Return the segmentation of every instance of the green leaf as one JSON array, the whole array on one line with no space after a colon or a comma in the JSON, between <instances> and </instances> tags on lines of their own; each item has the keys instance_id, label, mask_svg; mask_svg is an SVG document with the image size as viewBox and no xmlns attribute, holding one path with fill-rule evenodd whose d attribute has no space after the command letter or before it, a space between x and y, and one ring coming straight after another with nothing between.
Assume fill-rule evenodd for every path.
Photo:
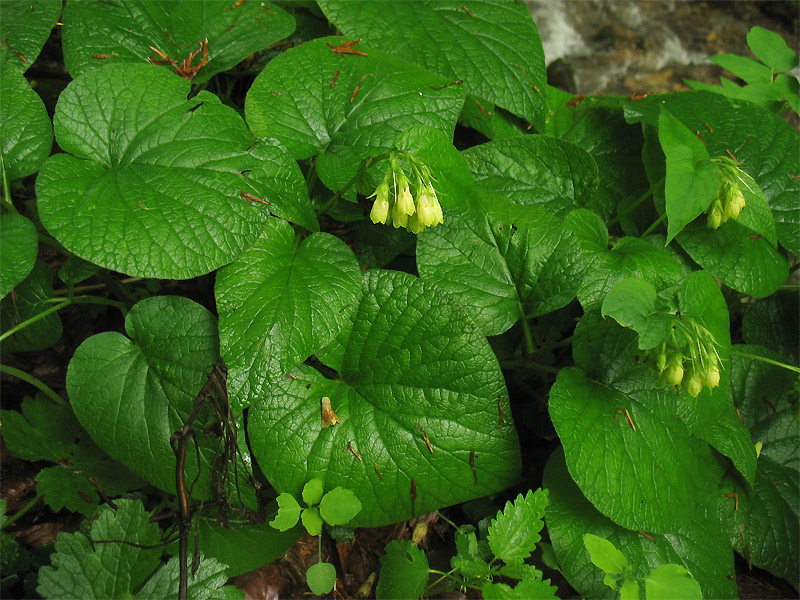
<instances>
[{"instance_id":1,"label":"green leaf","mask_svg":"<svg viewBox=\"0 0 800 600\"><path fill-rule=\"evenodd\" d=\"M68 285L74 285L83 281L96 274L101 268L73 255L68 257L66 261L62 265L58 272L58 278Z\"/></svg>"},{"instance_id":2,"label":"green leaf","mask_svg":"<svg viewBox=\"0 0 800 600\"><path fill-rule=\"evenodd\" d=\"M521 318L532 318L562 307L573 299L582 276L577 239L561 220L538 206L518 206L501 198L485 215L473 210L448 211L445 223L420 234L417 245L417 264L421 277L432 280L461 299L470 307L474 321L486 335L496 335L505 331Z\"/></svg>"},{"instance_id":3,"label":"green leaf","mask_svg":"<svg viewBox=\"0 0 800 600\"><path fill-rule=\"evenodd\" d=\"M608 232L600 217L588 210L581 209L571 212L566 219L567 225L576 235L579 241L584 268L584 276L577 293L578 298L585 310L598 305L617 282L630 277L638 277L662 289L676 284L681 275L681 267L663 247L656 247L645 240L633 237L622 237L609 250L609 241Z\"/></svg>"},{"instance_id":4,"label":"green leaf","mask_svg":"<svg viewBox=\"0 0 800 600\"><path fill-rule=\"evenodd\" d=\"M760 358L783 363L793 364L792 360L766 348L755 345L736 345L732 347L731 372L731 392L744 425L752 430L758 424L771 418L774 413L783 410L796 400L796 390L794 386L798 375L782 367L760 360Z\"/></svg>"},{"instance_id":5,"label":"green leaf","mask_svg":"<svg viewBox=\"0 0 800 600\"><path fill-rule=\"evenodd\" d=\"M276 137L295 159L309 158L320 153L345 153L347 164L356 165L363 159L392 149L398 134L415 125L427 125L439 129L451 138L458 113L463 102L463 92L457 85L436 90L430 88L445 85L446 80L367 46L357 46L368 56L335 54L329 44L337 46L344 42L344 38L331 37L314 40L288 50L271 61L255 80L246 98L245 113L248 124L255 135ZM338 71L335 85L329 85Z\"/></svg>"},{"instance_id":6,"label":"green leaf","mask_svg":"<svg viewBox=\"0 0 800 600\"><path fill-rule=\"evenodd\" d=\"M117 332L105 332L91 337L79 346L70 362L67 374L67 388L75 414L94 440L109 454L161 489L175 494L175 455L170 444L170 435L182 427L192 411L196 396L206 382L219 353L215 318L204 308L184 297L161 296L143 300L132 308L124 322L129 339ZM208 436L197 436L203 465L200 481L206 479L218 440ZM189 482L196 476L198 467L194 451L190 450L186 458L186 477ZM204 486L198 483L194 490L200 495Z\"/></svg>"},{"instance_id":7,"label":"green leaf","mask_svg":"<svg viewBox=\"0 0 800 600\"><path fill-rule=\"evenodd\" d=\"M256 459L273 485L280 491L298 494L307 479L321 477L327 489L339 486L352 490L364 507L350 526L374 526L398 521L503 489L516 480L519 467L519 447L511 421L505 385L495 357L484 337L472 327L458 304L434 284L400 272L375 271L365 273L363 297L337 344L341 348L336 379L328 379L311 367L301 366L291 372L292 378L281 377L267 395L255 401L249 412L249 437ZM334 427L321 428L320 404L323 395L336 400L334 407L341 422ZM498 405L502 406L508 422L500 421Z\"/></svg>"},{"instance_id":8,"label":"green leaf","mask_svg":"<svg viewBox=\"0 0 800 600\"><path fill-rule=\"evenodd\" d=\"M610 541L618 548L623 550L632 570L632 576L643 579L655 568L666 563L680 564L696 575L706 598L735 598L737 594L734 572L733 553L728 542L727 526L723 527L715 511L708 507L691 513L692 519L683 519L679 528L664 534L634 531L621 527L602 514L586 499L570 476L561 450L556 450L545 467L543 486L550 490L550 503L547 510L547 529L564 575L581 597L614 597L613 591L603 583L604 573L592 565L581 536L588 532Z\"/></svg>"},{"instance_id":9,"label":"green leaf","mask_svg":"<svg viewBox=\"0 0 800 600\"><path fill-rule=\"evenodd\" d=\"M747 83L771 83L773 74L771 69L758 62L746 57L727 53L709 57L709 60L732 73Z\"/></svg>"},{"instance_id":10,"label":"green leaf","mask_svg":"<svg viewBox=\"0 0 800 600\"><path fill-rule=\"evenodd\" d=\"M23 73L34 63L57 21L61 12L62 0L3 0L2 7L2 18L0 22L0 55L4 72L8 71L7 65L13 66L16 71Z\"/></svg>"},{"instance_id":11,"label":"green leaf","mask_svg":"<svg viewBox=\"0 0 800 600\"><path fill-rule=\"evenodd\" d=\"M137 589L159 564L162 551L160 546L161 530L155 523L148 522L150 515L146 513L141 502L118 498L116 511L107 505L101 506L85 533L60 533L55 544L56 551L52 556L52 565L40 568L37 590L44 598L114 598L131 597L133 590ZM114 542L98 544L91 542L113 540Z\"/></svg>"},{"instance_id":12,"label":"green leaf","mask_svg":"<svg viewBox=\"0 0 800 600\"><path fill-rule=\"evenodd\" d=\"M37 179L38 206L43 225L68 249L83 258L101 266L137 276L167 278L188 278L203 274L231 261L254 241L269 216L266 207L241 195L247 193L270 202L270 212L291 220L310 211L301 173L283 149L271 142L256 141L236 112L205 91L186 101L190 83L151 65L126 64L91 70L71 82L60 97L55 116L56 139L68 154L56 154L46 162Z\"/></svg>"},{"instance_id":13,"label":"green leaf","mask_svg":"<svg viewBox=\"0 0 800 600\"><path fill-rule=\"evenodd\" d=\"M481 133L491 140L519 136L527 133L525 122L521 119L516 118L500 108L486 101L482 101L472 96L468 96L459 118L459 125L472 128Z\"/></svg>"},{"instance_id":14,"label":"green leaf","mask_svg":"<svg viewBox=\"0 0 800 600\"><path fill-rule=\"evenodd\" d=\"M739 417L734 406L729 404L720 416L712 425L710 430L704 437L717 451L730 458L736 468L747 483L752 484L756 473L756 453L750 433L745 427Z\"/></svg>"},{"instance_id":15,"label":"green leaf","mask_svg":"<svg viewBox=\"0 0 800 600\"><path fill-rule=\"evenodd\" d=\"M747 35L747 43L754 55L764 64L775 72L789 71L798 65L798 58L796 53L789 47L781 36L760 26L754 26Z\"/></svg>"},{"instance_id":16,"label":"green leaf","mask_svg":"<svg viewBox=\"0 0 800 600\"><path fill-rule=\"evenodd\" d=\"M550 580L542 580L540 576L539 578L528 578L521 581L513 588L504 583L484 583L481 589L482 595L485 600L527 600L532 598L541 599L557 599L556 593L558 588L550 585Z\"/></svg>"},{"instance_id":17,"label":"green leaf","mask_svg":"<svg viewBox=\"0 0 800 600\"><path fill-rule=\"evenodd\" d=\"M521 562L530 556L541 538L539 532L544 524L543 520L548 497L548 491L540 489L535 491L529 490L525 496L519 494L512 504L509 500L501 512L493 519L488 532L488 543L494 555L507 563Z\"/></svg>"},{"instance_id":18,"label":"green leaf","mask_svg":"<svg viewBox=\"0 0 800 600\"><path fill-rule=\"evenodd\" d=\"M270 386L285 378L285 374L336 337L355 308L360 291L360 272L352 251L340 240L329 234L317 233L301 240L289 224L271 218L264 226L262 235L236 261L218 271L215 291L220 319L220 339L222 354L228 368L228 382L231 406L238 410L269 393Z\"/></svg>"},{"instance_id":19,"label":"green leaf","mask_svg":"<svg viewBox=\"0 0 800 600\"><path fill-rule=\"evenodd\" d=\"M735 511L736 524L731 530L731 538L735 548L752 563L778 576L792 580L796 575L797 562L800 555L800 536L795 525L800 517L800 502L797 497L800 481L800 460L797 455L798 441L800 437L796 406L791 406L776 413L764 411L765 417L752 428L753 441L763 443L752 495L739 492L739 510Z\"/></svg>"},{"instance_id":20,"label":"green leaf","mask_svg":"<svg viewBox=\"0 0 800 600\"><path fill-rule=\"evenodd\" d=\"M376 590L376 599L381 600L396 598L416 599L421 597L426 587L429 574L428 560L424 552L407 540L393 540L386 545L386 554L381 557L381 567L380 576Z\"/></svg>"},{"instance_id":21,"label":"green leaf","mask_svg":"<svg viewBox=\"0 0 800 600\"><path fill-rule=\"evenodd\" d=\"M628 565L628 562L624 555L609 541L592 534L588 533L583 535L583 542L590 556L591 562L607 574L619 574L623 573Z\"/></svg>"},{"instance_id":22,"label":"green leaf","mask_svg":"<svg viewBox=\"0 0 800 600\"><path fill-rule=\"evenodd\" d=\"M656 127L662 106L692 131L702 129L708 156L726 156L729 151L741 162L740 167L752 177L762 191L773 212L779 244L796 253L800 251L800 183L790 175L800 173L800 145L797 132L777 115L748 102L732 100L716 93L698 91L663 95L654 95L625 105L625 117L630 122L642 121ZM757 264L751 267L743 258L741 263L749 266L742 271L758 271L763 265ZM737 242L736 252L743 250ZM729 222L720 227L737 224Z\"/></svg>"},{"instance_id":23,"label":"green leaf","mask_svg":"<svg viewBox=\"0 0 800 600\"><path fill-rule=\"evenodd\" d=\"M785 291L749 304L742 320L742 333L746 344L760 345L790 358L789 363L798 363L800 348L798 348L796 332L800 330L800 297L791 291Z\"/></svg>"},{"instance_id":24,"label":"green leaf","mask_svg":"<svg viewBox=\"0 0 800 600\"><path fill-rule=\"evenodd\" d=\"M721 474L715 458L705 443L692 437L687 427L680 419L656 408L658 395L666 392L645 391L654 377L641 372L637 379L628 379L626 392L588 379L577 368L566 368L561 370L550 393L550 415L564 447L571 474L583 492L598 509L624 527L659 532L673 531L683 523L687 514L706 502ZM629 413L636 431L626 419Z\"/></svg>"},{"instance_id":25,"label":"green leaf","mask_svg":"<svg viewBox=\"0 0 800 600\"><path fill-rule=\"evenodd\" d=\"M466 557L458 555L451 558L451 566L459 571L461 575L467 578L471 578L486 579L492 575L492 569L485 560L479 557Z\"/></svg>"},{"instance_id":26,"label":"green leaf","mask_svg":"<svg viewBox=\"0 0 800 600\"><path fill-rule=\"evenodd\" d=\"M53 298L52 276L49 268L44 262L37 260L28 276L15 288L13 297L8 294L0 304L0 330L4 332L38 315L54 305L47 300ZM3 342L3 353L24 352L34 352L50 347L60 339L63 330L61 320L57 313L52 313L27 326Z\"/></svg>"},{"instance_id":27,"label":"green leaf","mask_svg":"<svg viewBox=\"0 0 800 600\"><path fill-rule=\"evenodd\" d=\"M277 501L279 508L276 517L269 523L272 527L277 529L282 532L286 531L294 527L298 522L300 518L302 509L294 496L288 493L282 493L277 497Z\"/></svg>"},{"instance_id":28,"label":"green leaf","mask_svg":"<svg viewBox=\"0 0 800 600\"><path fill-rule=\"evenodd\" d=\"M635 278L630 278L618 282L608 293L602 305L602 315L611 317L624 327L632 328L638 333L639 349L648 349L654 347L666 337L671 323L671 317L657 314L658 293L655 287L646 280Z\"/></svg>"},{"instance_id":29,"label":"green leaf","mask_svg":"<svg viewBox=\"0 0 800 600\"><path fill-rule=\"evenodd\" d=\"M703 596L700 587L697 582L685 568L676 564L665 564L654 570L645 580L646 596L648 600L702 600Z\"/></svg>"},{"instance_id":30,"label":"green leaf","mask_svg":"<svg viewBox=\"0 0 800 600\"><path fill-rule=\"evenodd\" d=\"M238 5L227 0L178 0L165 4L148 2L144 0L114 0L104 3L103 10L98 10L93 0L71 0L64 13L63 39L64 61L73 79L91 69L110 63L117 67L122 63L147 63L149 59L177 61L166 66L171 71L176 70L191 53L201 50L189 66L197 67L203 58L202 43L208 41L207 63L190 78L193 84L204 84L214 75L230 69L253 53L263 50L291 34L296 26L293 17L275 4L258 2L243 2ZM156 49L170 58L165 60Z\"/></svg>"},{"instance_id":31,"label":"green leaf","mask_svg":"<svg viewBox=\"0 0 800 600\"><path fill-rule=\"evenodd\" d=\"M367 1L339 0L324 0L319 3L325 14L345 35L355 39L363 38L367 44L444 76L451 82L459 80L464 82L452 87L462 87L471 95L502 107L526 119L540 130L544 130L546 77L544 55L537 29L526 7L508 4L497 0L459 0L394 3L390 5Z\"/></svg>"},{"instance_id":32,"label":"green leaf","mask_svg":"<svg viewBox=\"0 0 800 600\"><path fill-rule=\"evenodd\" d=\"M303 488L302 495L303 500L308 506L312 506L320 502L323 496L323 481L317 477L308 481Z\"/></svg>"},{"instance_id":33,"label":"green leaf","mask_svg":"<svg viewBox=\"0 0 800 600\"><path fill-rule=\"evenodd\" d=\"M26 396L21 405L21 412L9 410L0 411L0 420L3 424L3 439L8 448L16 457L30 461L47 460L51 462L58 462L59 458L67 457L74 451L76 440L80 435L81 427L69 406L62 406L42 397L31 398Z\"/></svg>"},{"instance_id":34,"label":"green leaf","mask_svg":"<svg viewBox=\"0 0 800 600\"><path fill-rule=\"evenodd\" d=\"M738 291L754 297L765 297L775 292L788 276L788 263L783 254L774 248L765 238L756 236L752 231L736 221L730 219L715 230L708 229L704 223L691 224L676 239L689 256L708 272L722 280L725 284Z\"/></svg>"},{"instance_id":35,"label":"green leaf","mask_svg":"<svg viewBox=\"0 0 800 600\"><path fill-rule=\"evenodd\" d=\"M319 508L323 519L330 525L343 525L349 523L361 510L362 506L359 500L351 490L340 487L336 487L323 497Z\"/></svg>"},{"instance_id":36,"label":"green leaf","mask_svg":"<svg viewBox=\"0 0 800 600\"><path fill-rule=\"evenodd\" d=\"M620 199L628 198L632 201L637 200L650 186L641 161L643 140L641 129L626 122L620 106L604 106L599 97L588 97L578 106L563 109L570 112L574 122L560 137L588 152L597 165L599 186L591 198L590 204L586 206L608 221L616 212L621 213L625 205ZM621 215L621 223L627 234L640 232L651 223L653 218L644 208L648 204L643 204L639 209ZM636 231L628 230L629 222L634 218L648 221Z\"/></svg>"},{"instance_id":37,"label":"green leaf","mask_svg":"<svg viewBox=\"0 0 800 600\"><path fill-rule=\"evenodd\" d=\"M322 530L323 521L318 508L303 508L301 514L301 521L308 534L312 536L319 536Z\"/></svg>"},{"instance_id":38,"label":"green leaf","mask_svg":"<svg viewBox=\"0 0 800 600\"><path fill-rule=\"evenodd\" d=\"M489 142L470 148L463 153L479 189L493 196L505 196L514 203L524 205L539 205L557 216L564 217L572 209L591 205L592 197L598 186L598 172L597 165L588 153L570 142L544 136L526 136Z\"/></svg>"},{"instance_id":39,"label":"green leaf","mask_svg":"<svg viewBox=\"0 0 800 600\"><path fill-rule=\"evenodd\" d=\"M224 565L213 559L204 557L201 552L196 572L193 568L189 569L187 584L187 597L198 600L208 600L221 597L228 599L236 598L243 600L243 593L236 589L226 590L232 586L225 586L228 577ZM178 597L180 580L180 565L178 556L174 556L152 576L135 596L129 596L139 600L155 600Z\"/></svg>"},{"instance_id":40,"label":"green leaf","mask_svg":"<svg viewBox=\"0 0 800 600\"><path fill-rule=\"evenodd\" d=\"M0 298L5 297L14 287L25 279L31 272L35 263L38 247L37 231L33 223L24 216L12 214L1 214L0 219Z\"/></svg>"},{"instance_id":41,"label":"green leaf","mask_svg":"<svg viewBox=\"0 0 800 600\"><path fill-rule=\"evenodd\" d=\"M227 565L227 576L233 577L259 568L276 560L299 539L301 530L295 529L280 533L268 523L253 525L246 521L230 518L229 528L216 524L216 514L204 518L200 517L198 526L200 547L204 555Z\"/></svg>"},{"instance_id":42,"label":"green leaf","mask_svg":"<svg viewBox=\"0 0 800 600\"><path fill-rule=\"evenodd\" d=\"M714 199L719 187L720 178L717 166L709 160L709 154L704 145L696 135L666 110L662 108L658 121L658 134L662 149L666 157L666 178L665 182L666 212L668 219L667 243L673 239L684 227L704 211Z\"/></svg>"},{"instance_id":43,"label":"green leaf","mask_svg":"<svg viewBox=\"0 0 800 600\"><path fill-rule=\"evenodd\" d=\"M7 180L14 180L35 173L49 156L52 147L53 131L47 111L41 98L31 87L26 78L13 68L4 68L0 77L0 160ZM3 21L6 17L6 4L3 3Z\"/></svg>"},{"instance_id":44,"label":"green leaf","mask_svg":"<svg viewBox=\"0 0 800 600\"><path fill-rule=\"evenodd\" d=\"M336 581L336 569L332 564L323 562L318 562L307 569L306 577L309 587L314 594L321 595L328 594L332 591Z\"/></svg>"},{"instance_id":45,"label":"green leaf","mask_svg":"<svg viewBox=\"0 0 800 600\"><path fill-rule=\"evenodd\" d=\"M43 469L36 475L37 487L37 494L44 496L45 503L55 512L59 511L65 508L69 511L79 513L88 517L94 510L98 504L99 498L97 491L88 478L85 473L80 473L66 467L56 466Z\"/></svg>"},{"instance_id":46,"label":"green leaf","mask_svg":"<svg viewBox=\"0 0 800 600\"><path fill-rule=\"evenodd\" d=\"M620 600L640 600L640 587L638 581L628 579L620 587Z\"/></svg>"}]
</instances>

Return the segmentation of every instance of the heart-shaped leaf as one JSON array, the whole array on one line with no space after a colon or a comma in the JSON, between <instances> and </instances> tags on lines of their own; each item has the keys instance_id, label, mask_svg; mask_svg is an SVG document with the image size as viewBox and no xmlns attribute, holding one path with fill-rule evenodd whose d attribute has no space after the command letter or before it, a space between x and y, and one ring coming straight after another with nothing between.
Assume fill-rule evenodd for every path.
<instances>
[{"instance_id":1,"label":"heart-shaped leaf","mask_svg":"<svg viewBox=\"0 0 800 600\"><path fill-rule=\"evenodd\" d=\"M443 225L429 230L419 237L417 247L417 265L421 276L432 280L460 298L468 306L475 322L486 335L496 335L505 331L521 318L532 318L562 307L574 298L582 277L578 241L563 221L539 206L520 206L499 197L487 214L478 216L473 210L449 211Z\"/></svg>"},{"instance_id":2,"label":"heart-shaped leaf","mask_svg":"<svg viewBox=\"0 0 800 600\"><path fill-rule=\"evenodd\" d=\"M666 563L681 564L696 576L706 598L728 598L737 596L732 550L727 542L727 532L713 509L704 509L693 512L691 522L685 519L679 528L664 534L624 529L602 514L586 499L570 476L565 461L563 451L559 449L549 459L545 468L543 486L550 490L550 500L546 515L547 526L554 549L565 576L582 598L614 598L614 592L603 583L603 572L593 566L583 542L583 534L590 533L610 541L625 554L635 577L644 578L655 568Z\"/></svg>"},{"instance_id":3,"label":"heart-shaped leaf","mask_svg":"<svg viewBox=\"0 0 800 600\"><path fill-rule=\"evenodd\" d=\"M254 82L246 98L245 113L250 128L258 136L269 135L281 141L296 159L308 158L321 153L320 175L328 186L337 189L343 176L335 174L341 169L354 173L360 160L392 149L399 134L415 125L425 125L437 128L451 138L465 94L458 86L442 87L448 80L374 49L360 45L351 48L341 45L347 40L335 37L314 40L291 49L272 60ZM336 53L340 46L363 54Z\"/></svg>"},{"instance_id":4,"label":"heart-shaped leaf","mask_svg":"<svg viewBox=\"0 0 800 600\"><path fill-rule=\"evenodd\" d=\"M76 416L98 445L115 458L159 488L175 494L176 457L170 444L170 435L182 427L192 411L196 396L206 382L218 355L216 320L205 308L187 299L173 296L161 296L144 300L133 306L126 319L127 337L115 332L105 332L89 338L79 346L70 362L67 374L67 388ZM207 436L197 436L204 462L201 481L207 477L217 443ZM190 482L198 472L194 450L186 454L186 479ZM199 483L195 488L199 495L204 486Z\"/></svg>"},{"instance_id":5,"label":"heart-shaped leaf","mask_svg":"<svg viewBox=\"0 0 800 600\"><path fill-rule=\"evenodd\" d=\"M37 232L33 223L24 216L12 214L1 214L0 219L0 298L5 297L13 288L27 277L33 268L36 258L38 246Z\"/></svg>"},{"instance_id":6,"label":"heart-shaped leaf","mask_svg":"<svg viewBox=\"0 0 800 600\"><path fill-rule=\"evenodd\" d=\"M24 76L12 68L3 68L0 77L0 156L5 176L10 181L36 172L49 155L52 147L53 132L49 117L42 100L32 88ZM5 4L2 11L5 20Z\"/></svg>"},{"instance_id":7,"label":"heart-shaped leaf","mask_svg":"<svg viewBox=\"0 0 800 600\"><path fill-rule=\"evenodd\" d=\"M50 34L51 30L58 20L62 6L61 0L4 0L2 4L2 19L0 19L0 56L4 72L10 70L7 65L23 73L33 64Z\"/></svg>"},{"instance_id":8,"label":"heart-shaped leaf","mask_svg":"<svg viewBox=\"0 0 800 600\"><path fill-rule=\"evenodd\" d=\"M364 508L348 526L373 526L395 522L504 488L516 479L519 466L519 451L507 401L507 393L498 365L484 337L473 328L455 301L435 285L400 272L367 271L361 302L336 344L344 348L335 362L339 377L330 380L309 366L297 367L288 378L280 378L267 396L252 404L249 417L249 437L258 463L278 490L297 494L308 478L323 477L326 489L339 486L352 490ZM341 422L333 427L322 428L321 397L328 396Z\"/></svg>"},{"instance_id":9,"label":"heart-shaped leaf","mask_svg":"<svg viewBox=\"0 0 800 600\"><path fill-rule=\"evenodd\" d=\"M315 227L302 175L279 144L255 140L236 112L205 91L187 101L190 83L151 65L127 64L92 70L74 80L60 96L55 118L56 139L67 153L50 157L37 178L38 205L43 224L67 249L100 266L145 277L188 278L203 274L231 261L257 237L268 215L266 206L251 196L270 203L268 211L311 228Z\"/></svg>"},{"instance_id":10,"label":"heart-shaped leaf","mask_svg":"<svg viewBox=\"0 0 800 600\"><path fill-rule=\"evenodd\" d=\"M718 463L707 444L692 437L688 428L678 417L655 411L653 392L644 392L653 378L646 373L640 373L640 380L627 382L637 391L621 392L611 387L588 379L579 369L567 368L561 370L550 394L550 415L564 447L570 473L583 492L599 510L624 527L655 532L669 532L678 529L685 520L685 515L698 509L714 491L721 474Z\"/></svg>"},{"instance_id":11,"label":"heart-shaped leaf","mask_svg":"<svg viewBox=\"0 0 800 600\"><path fill-rule=\"evenodd\" d=\"M439 0L385 4L368 1L338 0L322 0L320 5L328 18L347 36L356 39L362 38L372 46L446 77L472 95L498 105L526 119L541 131L544 126L546 79L544 54L538 32L525 6L511 5L500 0Z\"/></svg>"},{"instance_id":12,"label":"heart-shaped leaf","mask_svg":"<svg viewBox=\"0 0 800 600\"><path fill-rule=\"evenodd\" d=\"M90 69L108 63L150 62L166 65L170 70L183 68L194 84L207 82L213 75L230 69L250 55L266 48L291 34L295 26L293 17L276 5L267 2L224 0L172 0L168 3L155 3L144 0L120 0L104 3L101 11L93 0L71 0L64 13L63 41L65 65L74 78ZM204 59L208 62L197 69ZM204 47L207 41L207 57ZM197 51L193 59L188 58Z\"/></svg>"},{"instance_id":13,"label":"heart-shaped leaf","mask_svg":"<svg viewBox=\"0 0 800 600\"><path fill-rule=\"evenodd\" d=\"M301 241L287 223L272 218L264 226L264 233L238 260L219 271L216 286L217 305L220 317L220 337L223 357L229 369L228 384L232 407L242 408L270 393L269 387L285 377L287 372L335 338L356 306L360 289L360 272L352 251L341 241L328 234L316 233Z\"/></svg>"}]
</instances>

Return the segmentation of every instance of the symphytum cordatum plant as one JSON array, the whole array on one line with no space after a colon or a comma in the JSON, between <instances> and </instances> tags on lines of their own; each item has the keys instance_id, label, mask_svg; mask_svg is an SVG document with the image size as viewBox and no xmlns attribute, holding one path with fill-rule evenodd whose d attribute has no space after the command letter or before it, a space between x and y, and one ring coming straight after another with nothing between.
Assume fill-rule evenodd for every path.
<instances>
[{"instance_id":1,"label":"symphytum cordatum plant","mask_svg":"<svg viewBox=\"0 0 800 600\"><path fill-rule=\"evenodd\" d=\"M482 497L500 496L473 521L457 524L453 570L431 574L424 551L408 541L389 544L378 586L381 598L475 587L488 598L555 594L555 589L528 560L535 547L581 596L608 596L614 586L655 598L664 581L696 582L704 598L736 597L733 553L789 582L798 582L798 324L796 272L800 222L799 134L775 111L797 107L797 55L776 35L756 28L747 39L757 59L716 59L750 84L643 97L573 96L547 85L542 44L524 3L499 0L262 2L255 0L88 1L62 0L4 0L0 5L0 131L3 185L0 225L4 445L19 459L42 462L32 502L3 514L3 592L58 597L240 597L227 579L275 560L301 536L301 526L283 523L274 499L300 498L308 481L324 490L347 490L360 506L346 526L364 528L396 523ZM51 555L33 554L11 536L38 503L86 516L77 530L60 534ZM28 71L57 22L69 80L49 114ZM586 535L606 541L625 561L599 570ZM69 360L65 385L34 368L55 356ZM320 561L313 589L325 592L335 583L334 564ZM303 523L321 535L323 515L308 501Z\"/></svg>"}]
</instances>

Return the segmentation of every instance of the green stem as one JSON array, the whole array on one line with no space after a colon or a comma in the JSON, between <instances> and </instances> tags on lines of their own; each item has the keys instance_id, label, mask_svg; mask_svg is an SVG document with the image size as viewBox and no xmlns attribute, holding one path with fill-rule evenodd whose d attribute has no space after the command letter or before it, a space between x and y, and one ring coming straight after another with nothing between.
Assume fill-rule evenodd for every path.
<instances>
[{"instance_id":1,"label":"green stem","mask_svg":"<svg viewBox=\"0 0 800 600\"><path fill-rule=\"evenodd\" d=\"M35 505L38 500L42 498L42 494L38 494L21 509L11 517L7 518L4 527L8 527L25 514Z\"/></svg>"},{"instance_id":2,"label":"green stem","mask_svg":"<svg viewBox=\"0 0 800 600\"><path fill-rule=\"evenodd\" d=\"M800 368L767 358L762 356L738 351L731 349L730 355L753 359L786 369L800 374Z\"/></svg>"},{"instance_id":3,"label":"green stem","mask_svg":"<svg viewBox=\"0 0 800 600\"><path fill-rule=\"evenodd\" d=\"M2 170L2 181L3 193L2 202L9 212L13 214L19 214L11 199L10 188L8 179L4 165L2 154L0 154L0 170Z\"/></svg>"},{"instance_id":4,"label":"green stem","mask_svg":"<svg viewBox=\"0 0 800 600\"><path fill-rule=\"evenodd\" d=\"M663 183L665 178L662 177L648 188L642 195L622 212L618 213L616 217L612 219L607 223L607 227L610 227L618 222L639 206L649 197L654 193L655 189Z\"/></svg>"},{"instance_id":5,"label":"green stem","mask_svg":"<svg viewBox=\"0 0 800 600\"><path fill-rule=\"evenodd\" d=\"M67 306L71 305L73 301L65 298L61 303L51 307L18 324L18 325L8 330L1 335L0 336L0 343L15 333L57 311Z\"/></svg>"},{"instance_id":6,"label":"green stem","mask_svg":"<svg viewBox=\"0 0 800 600\"><path fill-rule=\"evenodd\" d=\"M37 235L39 242L40 242L53 248L61 252L71 256L72 254L65 249L58 241L51 237L41 233Z\"/></svg>"},{"instance_id":7,"label":"green stem","mask_svg":"<svg viewBox=\"0 0 800 600\"><path fill-rule=\"evenodd\" d=\"M67 404L63 398L48 386L38 379L23 371L7 365L0 364L0 371L18 378L37 388L57 404L66 408Z\"/></svg>"},{"instance_id":8,"label":"green stem","mask_svg":"<svg viewBox=\"0 0 800 600\"><path fill-rule=\"evenodd\" d=\"M317 218L326 213L337 204L341 198L362 176L364 171L374 163L389 157L389 153L388 153L377 156L362 161L357 172L341 189L336 192L332 198L325 203L317 214Z\"/></svg>"},{"instance_id":9,"label":"green stem","mask_svg":"<svg viewBox=\"0 0 800 600\"><path fill-rule=\"evenodd\" d=\"M800 285L796 284L786 284L786 285L779 286L778 291L796 291L800 290Z\"/></svg>"},{"instance_id":10,"label":"green stem","mask_svg":"<svg viewBox=\"0 0 800 600\"><path fill-rule=\"evenodd\" d=\"M666 219L666 213L664 213L641 234L640 238L643 238L650 234L652 231Z\"/></svg>"},{"instance_id":11,"label":"green stem","mask_svg":"<svg viewBox=\"0 0 800 600\"><path fill-rule=\"evenodd\" d=\"M12 335L21 330L53 313L73 304L79 303L94 304L110 306L117 308L125 314L127 309L123 303L105 298L93 296L81 296L67 299L52 298L44 300L43 302L56 302L59 303L45 310L22 322L0 335L0 343Z\"/></svg>"},{"instance_id":12,"label":"green stem","mask_svg":"<svg viewBox=\"0 0 800 600\"><path fill-rule=\"evenodd\" d=\"M88 285L75 287L72 293L81 293L101 290L106 288L108 284L102 283ZM138 277L132 277L119 280L120 284L136 283L137 282L144 281L144 278ZM68 295L68 289L59 289L52 292L58 296Z\"/></svg>"}]
</instances>

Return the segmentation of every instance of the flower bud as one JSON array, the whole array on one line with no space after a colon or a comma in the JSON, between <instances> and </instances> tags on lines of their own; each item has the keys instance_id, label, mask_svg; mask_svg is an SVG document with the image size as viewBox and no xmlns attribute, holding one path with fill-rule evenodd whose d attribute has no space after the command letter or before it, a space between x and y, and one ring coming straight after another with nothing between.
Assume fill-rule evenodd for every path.
<instances>
[{"instance_id":1,"label":"flower bud","mask_svg":"<svg viewBox=\"0 0 800 600\"><path fill-rule=\"evenodd\" d=\"M666 369L662 372L662 380L670 386L679 385L682 381L684 377L684 369L682 363L682 358L680 355L676 355L670 362Z\"/></svg>"},{"instance_id":2,"label":"flower bud","mask_svg":"<svg viewBox=\"0 0 800 600\"><path fill-rule=\"evenodd\" d=\"M703 382L705 386L712 389L718 386L720 381L720 371L718 365L712 363L703 373Z\"/></svg>"},{"instance_id":3,"label":"flower bud","mask_svg":"<svg viewBox=\"0 0 800 600\"><path fill-rule=\"evenodd\" d=\"M684 383L684 388L691 396L696 397L699 395L702 390L703 386L703 378L701 374L695 371Z\"/></svg>"},{"instance_id":4,"label":"flower bud","mask_svg":"<svg viewBox=\"0 0 800 600\"><path fill-rule=\"evenodd\" d=\"M712 229L716 229L720 226L723 221L723 212L719 208L717 203L711 211L708 216L707 223L708 228Z\"/></svg>"},{"instance_id":5,"label":"flower bud","mask_svg":"<svg viewBox=\"0 0 800 600\"><path fill-rule=\"evenodd\" d=\"M739 215L746 204L746 202L742 193L738 186L733 186L725 204L724 211L725 217L731 219L736 219Z\"/></svg>"},{"instance_id":6,"label":"flower bud","mask_svg":"<svg viewBox=\"0 0 800 600\"><path fill-rule=\"evenodd\" d=\"M667 360L666 352L661 351L656 358L656 367L659 372L666 370Z\"/></svg>"}]
</instances>

